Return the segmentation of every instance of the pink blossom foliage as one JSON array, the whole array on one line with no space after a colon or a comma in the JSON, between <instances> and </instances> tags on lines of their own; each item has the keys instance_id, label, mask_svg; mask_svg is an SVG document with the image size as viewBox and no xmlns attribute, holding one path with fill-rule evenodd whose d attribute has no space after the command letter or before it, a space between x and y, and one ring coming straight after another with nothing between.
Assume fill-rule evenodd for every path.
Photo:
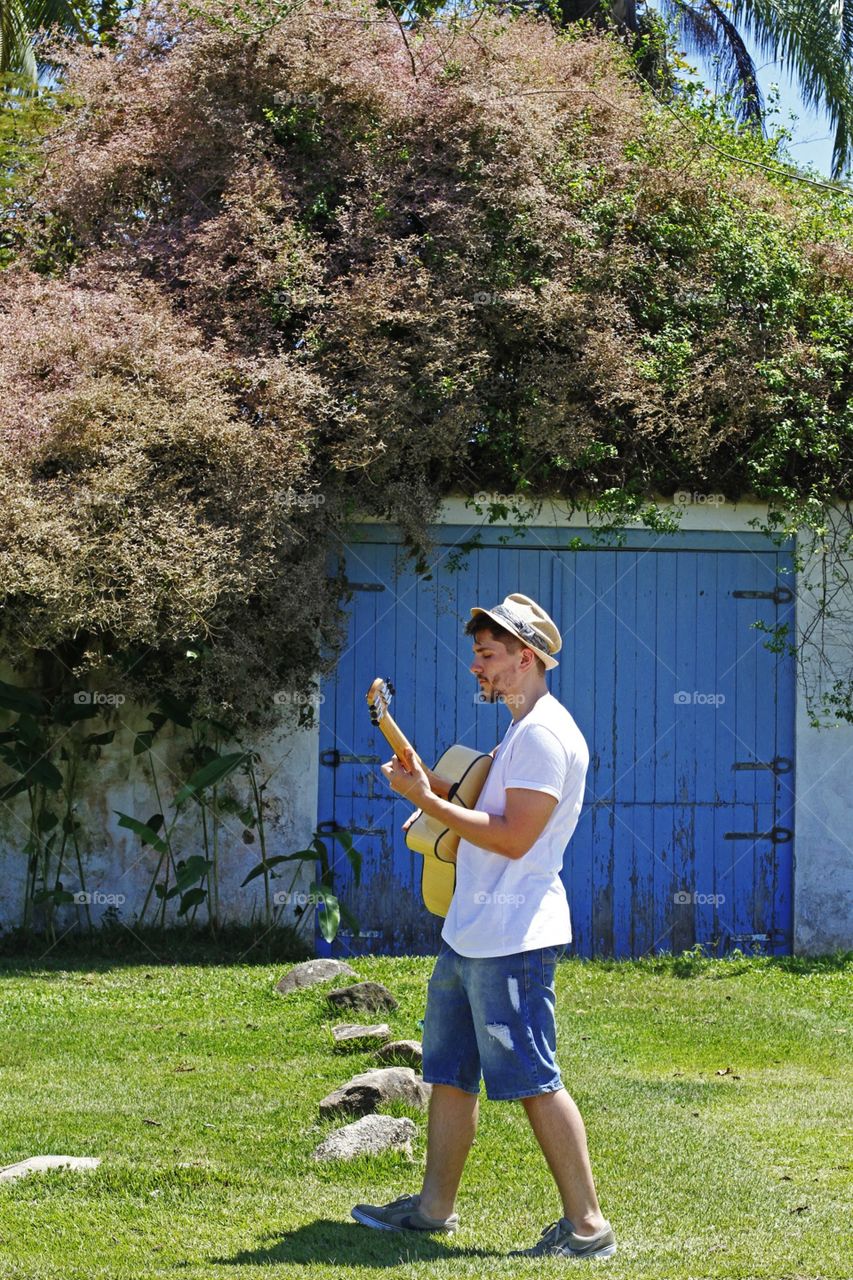
<instances>
[{"instance_id":1,"label":"pink blossom foliage","mask_svg":"<svg viewBox=\"0 0 853 1280\"><path fill-rule=\"evenodd\" d=\"M391 14L355 0L310 0L257 27L220 0L195 7L159 0L141 7L113 51L62 46L69 102L44 145L44 165L6 222L20 261L1 283L3 401L0 591L6 602L6 652L68 644L93 664L142 645L148 683L199 680L174 659L187 640L209 639L203 688L207 706L255 704L290 671L310 671L318 637L333 638L337 613L323 558L346 512L389 515L418 546L443 492L533 488L572 494L610 487L649 491L710 483L742 491L751 447L781 416L777 375L833 407L841 392L786 299L850 285L850 237L802 236L803 215L771 177L700 151L640 85L617 39L587 34L560 35L544 20L482 16L404 32ZM787 263L788 234L803 245L799 260ZM768 240L765 262L743 230Z\"/></svg>"}]
</instances>

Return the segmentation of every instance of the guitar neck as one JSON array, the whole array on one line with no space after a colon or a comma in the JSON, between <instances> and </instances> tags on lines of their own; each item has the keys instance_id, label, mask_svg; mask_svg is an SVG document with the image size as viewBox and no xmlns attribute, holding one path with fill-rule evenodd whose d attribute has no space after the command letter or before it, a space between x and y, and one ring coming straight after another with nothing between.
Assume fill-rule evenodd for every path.
<instances>
[{"instance_id":1,"label":"guitar neck","mask_svg":"<svg viewBox=\"0 0 853 1280\"><path fill-rule=\"evenodd\" d=\"M380 720L378 726L394 753L401 762L405 762L405 757L407 750L411 749L411 744L387 711ZM420 759L415 752L416 761Z\"/></svg>"}]
</instances>

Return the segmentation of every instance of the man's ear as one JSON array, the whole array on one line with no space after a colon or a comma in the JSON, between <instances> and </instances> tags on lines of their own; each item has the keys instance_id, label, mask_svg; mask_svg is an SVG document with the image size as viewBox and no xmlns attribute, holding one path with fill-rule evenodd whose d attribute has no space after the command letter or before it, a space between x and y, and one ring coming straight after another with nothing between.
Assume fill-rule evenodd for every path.
<instances>
[{"instance_id":1,"label":"man's ear","mask_svg":"<svg viewBox=\"0 0 853 1280\"><path fill-rule=\"evenodd\" d=\"M521 660L522 666L526 670L535 665L537 660L534 650L526 646L522 650Z\"/></svg>"}]
</instances>

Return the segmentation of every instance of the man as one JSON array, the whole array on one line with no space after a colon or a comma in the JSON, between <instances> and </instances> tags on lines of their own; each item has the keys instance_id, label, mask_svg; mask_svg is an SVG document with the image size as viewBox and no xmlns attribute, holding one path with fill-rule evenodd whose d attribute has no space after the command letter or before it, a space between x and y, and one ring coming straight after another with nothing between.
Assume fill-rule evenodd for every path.
<instances>
[{"instance_id":1,"label":"man","mask_svg":"<svg viewBox=\"0 0 853 1280\"><path fill-rule=\"evenodd\" d=\"M558 665L554 656L562 647L559 630L543 608L517 592L492 609L473 608L465 632L473 637L473 671L486 701L503 700L513 716L474 810L465 810L447 800L449 785L410 755L404 766L394 759L382 768L393 790L459 833L456 889L442 932L442 945L429 985L424 1028L424 1080L432 1084L425 1174L420 1195L404 1196L386 1206L356 1205L351 1215L365 1225L388 1231L453 1232L459 1222L453 1208L464 1165L476 1132L480 1073L490 1099L521 1100L560 1193L564 1214L526 1254L604 1258L616 1252L615 1234L600 1212L589 1161L584 1125L577 1107L563 1087L556 1060L554 968L571 937L570 914L560 874L564 851L579 816L589 758L587 746L571 715L548 691L544 674Z\"/></svg>"}]
</instances>

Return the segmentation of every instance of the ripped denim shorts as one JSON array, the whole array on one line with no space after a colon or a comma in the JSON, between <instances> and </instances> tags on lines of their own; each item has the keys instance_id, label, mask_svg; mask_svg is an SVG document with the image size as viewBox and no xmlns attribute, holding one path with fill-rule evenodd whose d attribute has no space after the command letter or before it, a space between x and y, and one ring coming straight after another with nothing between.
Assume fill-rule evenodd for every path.
<instances>
[{"instance_id":1,"label":"ripped denim shorts","mask_svg":"<svg viewBox=\"0 0 853 1280\"><path fill-rule=\"evenodd\" d=\"M561 1089L562 1083L556 1060L556 1036L554 976L556 964L566 947L552 946L498 957L464 958L443 941L429 984L423 1035L423 1079L430 1084L446 1084L471 1093L479 1093L481 1073L491 1100L514 1100Z\"/></svg>"}]
</instances>

